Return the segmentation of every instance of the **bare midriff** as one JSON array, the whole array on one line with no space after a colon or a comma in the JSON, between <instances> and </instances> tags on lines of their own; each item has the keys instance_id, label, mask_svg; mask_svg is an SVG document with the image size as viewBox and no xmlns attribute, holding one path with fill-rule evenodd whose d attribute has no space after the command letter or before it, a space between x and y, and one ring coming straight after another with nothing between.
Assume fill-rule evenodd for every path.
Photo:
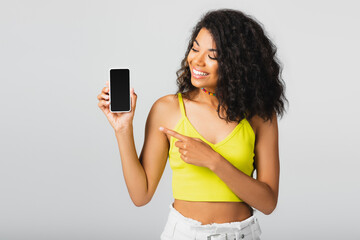
<instances>
[{"instance_id":1,"label":"bare midriff","mask_svg":"<svg viewBox=\"0 0 360 240\"><path fill-rule=\"evenodd\" d=\"M253 215L252 210L250 206L244 202L209 202L187 201L176 199L174 200L173 207L184 216L198 221L204 225L214 223L221 223L238 222L246 219Z\"/></svg>"}]
</instances>

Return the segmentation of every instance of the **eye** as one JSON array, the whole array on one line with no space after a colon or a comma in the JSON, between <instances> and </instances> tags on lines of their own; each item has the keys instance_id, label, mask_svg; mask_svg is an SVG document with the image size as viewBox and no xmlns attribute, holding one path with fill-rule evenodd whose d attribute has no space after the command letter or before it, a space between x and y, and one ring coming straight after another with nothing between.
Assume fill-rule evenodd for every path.
<instances>
[{"instance_id":1,"label":"eye","mask_svg":"<svg viewBox=\"0 0 360 240\"><path fill-rule=\"evenodd\" d=\"M190 49L194 51L194 52L198 52L199 51L193 48ZM217 60L217 58L213 58L209 56L209 58L213 60Z\"/></svg>"}]
</instances>

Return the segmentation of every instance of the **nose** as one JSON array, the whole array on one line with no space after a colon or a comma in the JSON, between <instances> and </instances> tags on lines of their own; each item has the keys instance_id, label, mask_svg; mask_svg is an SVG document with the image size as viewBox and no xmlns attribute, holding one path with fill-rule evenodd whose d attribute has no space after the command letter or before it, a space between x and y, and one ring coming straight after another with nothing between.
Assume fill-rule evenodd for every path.
<instances>
[{"instance_id":1,"label":"nose","mask_svg":"<svg viewBox=\"0 0 360 240\"><path fill-rule=\"evenodd\" d=\"M199 51L194 57L193 59L193 63L196 65L203 66L205 65L205 58L204 60L205 54L203 53L202 55Z\"/></svg>"}]
</instances>

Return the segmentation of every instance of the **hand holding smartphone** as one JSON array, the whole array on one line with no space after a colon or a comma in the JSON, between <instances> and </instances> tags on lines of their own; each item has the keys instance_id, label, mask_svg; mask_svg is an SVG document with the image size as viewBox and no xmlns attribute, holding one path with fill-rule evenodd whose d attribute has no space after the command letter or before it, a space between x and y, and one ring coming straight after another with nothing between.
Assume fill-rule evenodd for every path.
<instances>
[{"instance_id":1,"label":"hand holding smartphone","mask_svg":"<svg viewBox=\"0 0 360 240\"><path fill-rule=\"evenodd\" d=\"M129 69L110 69L110 82L109 86L110 92L109 90L110 104L110 111L114 113L125 112L130 112L131 110L130 86L130 73Z\"/></svg>"},{"instance_id":2,"label":"hand holding smartphone","mask_svg":"<svg viewBox=\"0 0 360 240\"><path fill-rule=\"evenodd\" d=\"M127 127L132 123L136 106L137 95L134 91L130 89L130 80L129 69L110 69L110 81L105 82L107 86L103 88L101 92L97 97L99 101L98 106L104 113L112 127L117 131Z\"/></svg>"}]
</instances>

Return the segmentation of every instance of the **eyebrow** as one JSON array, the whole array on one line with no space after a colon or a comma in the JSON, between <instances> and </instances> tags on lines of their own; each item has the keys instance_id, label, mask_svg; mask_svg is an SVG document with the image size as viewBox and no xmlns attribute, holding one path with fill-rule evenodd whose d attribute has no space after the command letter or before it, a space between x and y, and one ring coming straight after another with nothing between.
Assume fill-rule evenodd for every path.
<instances>
[{"instance_id":1,"label":"eyebrow","mask_svg":"<svg viewBox=\"0 0 360 240\"><path fill-rule=\"evenodd\" d=\"M215 49L211 49L213 48L207 50L211 51L216 52L218 51ZM194 40L199 47L200 47L200 46L196 39Z\"/></svg>"}]
</instances>

